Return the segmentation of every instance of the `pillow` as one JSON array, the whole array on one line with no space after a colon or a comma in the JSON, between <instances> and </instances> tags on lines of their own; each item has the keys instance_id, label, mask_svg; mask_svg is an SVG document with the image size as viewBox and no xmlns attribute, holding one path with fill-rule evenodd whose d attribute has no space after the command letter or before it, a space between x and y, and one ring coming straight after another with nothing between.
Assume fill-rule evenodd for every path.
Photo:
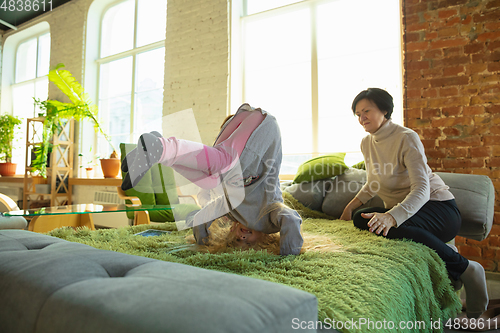
<instances>
[{"instance_id":1,"label":"pillow","mask_svg":"<svg viewBox=\"0 0 500 333\"><path fill-rule=\"evenodd\" d=\"M366 168L365 161L362 161L352 166L352 168L364 170L366 170Z\"/></svg>"},{"instance_id":2,"label":"pillow","mask_svg":"<svg viewBox=\"0 0 500 333\"><path fill-rule=\"evenodd\" d=\"M494 217L495 195L495 189L491 179L487 176L482 175L436 172L435 174L441 178L449 188L450 192L454 195L456 203L460 211L462 219L462 223L458 235L464 237L480 241L487 237L492 227Z\"/></svg>"},{"instance_id":3,"label":"pillow","mask_svg":"<svg viewBox=\"0 0 500 333\"><path fill-rule=\"evenodd\" d=\"M356 195L366 182L366 171L352 168L328 182L332 182L331 186L324 186L328 189L323 201L321 210L326 214L338 219L346 206ZM352 212L354 213L360 209L368 207L385 207L383 202L377 195Z\"/></svg>"},{"instance_id":4,"label":"pillow","mask_svg":"<svg viewBox=\"0 0 500 333\"><path fill-rule=\"evenodd\" d=\"M317 157L309 160L300 165L293 181L295 183L307 182L329 178L334 177L343 173L349 167L345 165L344 160L346 153L336 153L334 154L330 154Z\"/></svg>"},{"instance_id":5,"label":"pillow","mask_svg":"<svg viewBox=\"0 0 500 333\"><path fill-rule=\"evenodd\" d=\"M296 199L306 207L314 210L321 211L321 206L327 189L324 188L324 181L315 181L313 182L296 184L292 184L284 188L284 190L292 195Z\"/></svg>"}]
</instances>

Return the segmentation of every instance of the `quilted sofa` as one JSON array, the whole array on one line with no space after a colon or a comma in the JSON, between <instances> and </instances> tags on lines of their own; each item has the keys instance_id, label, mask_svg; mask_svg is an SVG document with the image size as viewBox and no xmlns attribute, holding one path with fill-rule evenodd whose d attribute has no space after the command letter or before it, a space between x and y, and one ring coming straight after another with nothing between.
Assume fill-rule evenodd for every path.
<instances>
[{"instance_id":1,"label":"quilted sofa","mask_svg":"<svg viewBox=\"0 0 500 333\"><path fill-rule=\"evenodd\" d=\"M494 212L495 193L493 184L489 177L482 175L436 172L449 187L454 196L462 216L462 224L458 235L463 237L480 241L487 237L492 227ZM344 208L354 197L366 182L366 170L351 168L340 175L335 177L316 181L298 183L286 182L282 184L282 189L290 194L308 208L322 212L335 218L340 218ZM375 196L359 208L383 206L383 202L379 197Z\"/></svg>"},{"instance_id":2,"label":"quilted sofa","mask_svg":"<svg viewBox=\"0 0 500 333\"><path fill-rule=\"evenodd\" d=\"M291 327L295 321L317 321L317 300L314 295L289 287L261 280L109 251L95 249L89 246L23 230L0 230L0 333L45 333L101 333L208 332L220 333L225 332L297 332Z\"/></svg>"}]
</instances>

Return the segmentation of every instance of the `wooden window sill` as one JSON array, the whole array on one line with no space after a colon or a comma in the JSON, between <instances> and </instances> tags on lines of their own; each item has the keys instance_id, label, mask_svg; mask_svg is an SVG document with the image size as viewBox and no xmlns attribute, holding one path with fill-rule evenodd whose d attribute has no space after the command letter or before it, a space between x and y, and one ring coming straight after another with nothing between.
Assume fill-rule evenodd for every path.
<instances>
[{"instance_id":1,"label":"wooden window sill","mask_svg":"<svg viewBox=\"0 0 500 333\"><path fill-rule=\"evenodd\" d=\"M24 175L17 175L13 176L0 176L0 183L23 183L24 181Z\"/></svg>"},{"instance_id":2,"label":"wooden window sill","mask_svg":"<svg viewBox=\"0 0 500 333\"><path fill-rule=\"evenodd\" d=\"M120 186L122 182L122 178L70 178L69 181L69 185L76 185L97 186Z\"/></svg>"},{"instance_id":3,"label":"wooden window sill","mask_svg":"<svg viewBox=\"0 0 500 333\"><path fill-rule=\"evenodd\" d=\"M122 178L69 178L69 185L75 185L96 186L120 186L122 182ZM22 184L24 181L24 175L16 175L11 177L5 176L0 176L0 183L18 183Z\"/></svg>"}]
</instances>

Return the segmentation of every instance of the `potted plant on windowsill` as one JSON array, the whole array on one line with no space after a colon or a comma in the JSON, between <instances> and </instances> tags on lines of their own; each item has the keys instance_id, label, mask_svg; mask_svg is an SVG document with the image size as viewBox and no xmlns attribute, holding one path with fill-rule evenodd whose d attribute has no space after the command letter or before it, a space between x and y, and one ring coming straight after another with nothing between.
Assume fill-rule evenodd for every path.
<instances>
[{"instance_id":1,"label":"potted plant on windowsill","mask_svg":"<svg viewBox=\"0 0 500 333\"><path fill-rule=\"evenodd\" d=\"M101 168L103 172L103 176L106 178L115 178L118 176L120 168L120 164L121 162L116 151L113 151L113 152L108 159L101 158L100 160Z\"/></svg>"},{"instance_id":2,"label":"potted plant on windowsill","mask_svg":"<svg viewBox=\"0 0 500 333\"><path fill-rule=\"evenodd\" d=\"M65 66L59 63L55 69L50 70L48 75L49 81L53 82L69 99L70 103L61 102L56 100L51 100L41 101L35 98L35 102L44 112L45 119L44 122L44 128L42 138L42 148L39 154L41 154L40 160L47 160L47 156L50 137L56 132L61 120L74 118L76 120L90 119L93 124L97 132L103 135L110 145L116 155L116 151L109 136L104 131L98 122L97 113L97 106L90 101L82 86L76 80L68 70L60 69ZM41 175L45 176L46 174L44 167L43 163Z\"/></svg>"},{"instance_id":3,"label":"potted plant on windowsill","mask_svg":"<svg viewBox=\"0 0 500 333\"><path fill-rule=\"evenodd\" d=\"M12 162L12 150L14 138L14 131L16 127L20 128L21 120L13 115L5 114L0 117L0 157L4 162L0 164L0 175L5 176L14 176L16 172L17 164Z\"/></svg>"},{"instance_id":4,"label":"potted plant on windowsill","mask_svg":"<svg viewBox=\"0 0 500 333\"><path fill-rule=\"evenodd\" d=\"M100 158L92 152L92 146L90 146L90 148L88 152L84 154L81 153L77 156L79 156L79 167L82 171L80 175L81 176L85 176L88 178L93 178L94 176L94 169L97 165L96 161Z\"/></svg>"}]
</instances>

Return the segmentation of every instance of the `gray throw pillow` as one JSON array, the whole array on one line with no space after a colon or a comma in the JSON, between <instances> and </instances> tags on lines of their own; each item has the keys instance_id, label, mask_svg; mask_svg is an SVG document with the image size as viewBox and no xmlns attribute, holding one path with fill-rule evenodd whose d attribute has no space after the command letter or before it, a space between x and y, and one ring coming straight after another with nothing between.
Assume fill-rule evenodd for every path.
<instances>
[{"instance_id":1,"label":"gray throw pillow","mask_svg":"<svg viewBox=\"0 0 500 333\"><path fill-rule=\"evenodd\" d=\"M354 168L350 168L343 174L332 179L322 205L322 211L327 214L335 218L339 218L347 204L352 200L366 182L366 171ZM368 207L384 207L383 201L377 195L356 210Z\"/></svg>"},{"instance_id":2,"label":"gray throw pillow","mask_svg":"<svg viewBox=\"0 0 500 333\"><path fill-rule=\"evenodd\" d=\"M464 237L480 241L487 237L492 227L494 215L495 201L495 188L490 178L482 175L436 172L435 174L441 178L449 188L450 191L454 196L462 217L462 224L458 235Z\"/></svg>"},{"instance_id":3,"label":"gray throw pillow","mask_svg":"<svg viewBox=\"0 0 500 333\"><path fill-rule=\"evenodd\" d=\"M331 181L329 184L328 180L319 180L319 181L296 183L284 188L284 190L292 195L296 199L306 207L315 210L320 211L323 201L325 195L328 190L328 186L331 186Z\"/></svg>"}]
</instances>

